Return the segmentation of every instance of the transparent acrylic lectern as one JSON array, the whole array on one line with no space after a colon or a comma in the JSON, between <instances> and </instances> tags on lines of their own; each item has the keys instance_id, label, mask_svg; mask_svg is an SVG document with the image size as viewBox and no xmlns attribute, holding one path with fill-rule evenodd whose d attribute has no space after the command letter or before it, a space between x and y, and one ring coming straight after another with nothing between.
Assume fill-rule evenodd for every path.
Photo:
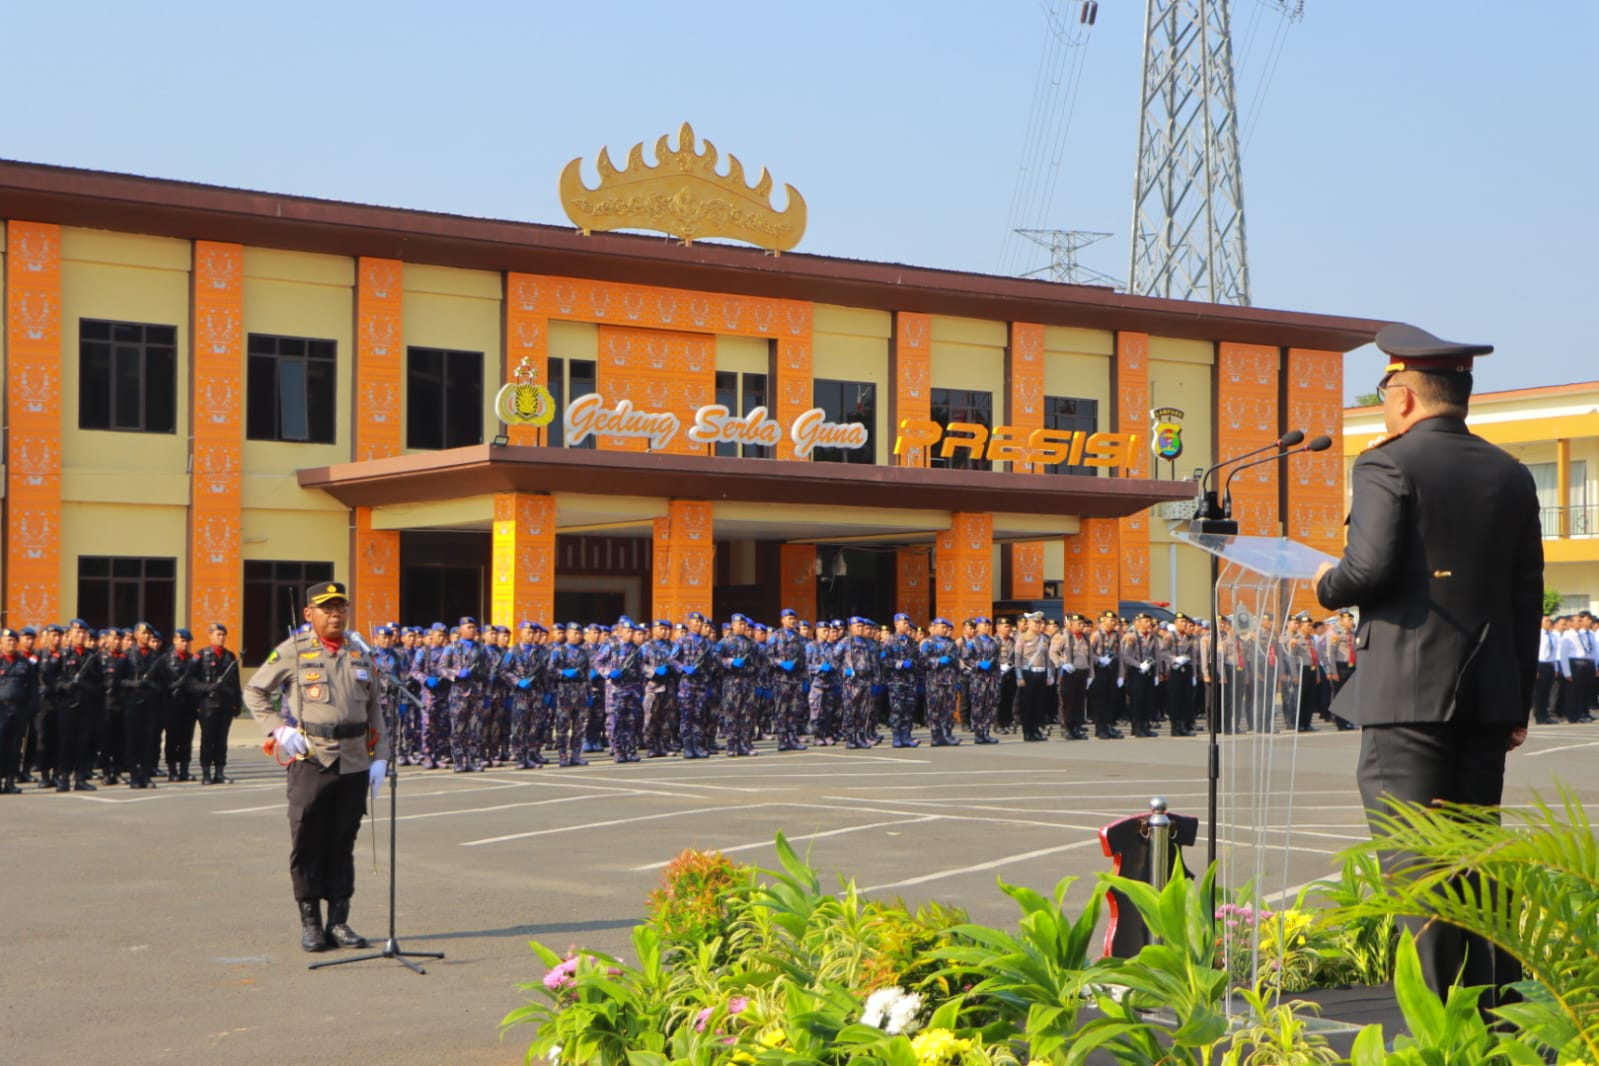
<instances>
[{"instance_id":1,"label":"transparent acrylic lectern","mask_svg":"<svg viewBox=\"0 0 1599 1066\"><path fill-rule=\"evenodd\" d=\"M1216 575L1208 655L1215 655L1208 671L1215 691L1206 695L1212 719L1211 799L1208 822L1209 856L1217 862L1218 908L1227 907L1221 927L1224 960L1238 987L1253 987L1263 968L1273 964L1271 945L1282 943L1280 915L1275 929L1261 911L1279 912L1293 905L1295 886L1330 875L1325 859L1295 849L1296 768L1301 754L1301 678L1313 676L1309 645L1291 624L1295 598L1307 590L1319 566L1337 559L1288 539L1176 531L1173 537L1212 556ZM1239 996L1228 996L1228 1014L1248 1009Z\"/></svg>"}]
</instances>

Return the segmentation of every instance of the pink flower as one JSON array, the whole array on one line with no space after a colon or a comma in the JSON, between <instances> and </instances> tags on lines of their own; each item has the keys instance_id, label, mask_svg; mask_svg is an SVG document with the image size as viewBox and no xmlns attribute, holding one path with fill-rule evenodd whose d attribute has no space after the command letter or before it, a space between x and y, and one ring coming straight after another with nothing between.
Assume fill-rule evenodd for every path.
<instances>
[{"instance_id":1,"label":"pink flower","mask_svg":"<svg viewBox=\"0 0 1599 1066\"><path fill-rule=\"evenodd\" d=\"M730 998L728 1005L729 1014L738 1014L745 1010L749 1002L748 998L743 996L734 996Z\"/></svg>"},{"instance_id":2,"label":"pink flower","mask_svg":"<svg viewBox=\"0 0 1599 1066\"><path fill-rule=\"evenodd\" d=\"M695 1023L695 1030L703 1032L710 1017L713 1012L713 1008L709 1007L705 1007L698 1012Z\"/></svg>"},{"instance_id":3,"label":"pink flower","mask_svg":"<svg viewBox=\"0 0 1599 1066\"><path fill-rule=\"evenodd\" d=\"M541 980L548 991L557 991L572 984L579 961L578 957L572 956L550 969Z\"/></svg>"}]
</instances>

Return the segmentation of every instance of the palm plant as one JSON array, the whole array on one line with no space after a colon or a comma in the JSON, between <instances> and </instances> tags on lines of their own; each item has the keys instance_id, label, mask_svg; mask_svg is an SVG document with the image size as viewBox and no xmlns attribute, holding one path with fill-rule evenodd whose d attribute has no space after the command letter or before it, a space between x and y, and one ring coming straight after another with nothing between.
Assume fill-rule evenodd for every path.
<instances>
[{"instance_id":1,"label":"palm plant","mask_svg":"<svg viewBox=\"0 0 1599 1066\"><path fill-rule=\"evenodd\" d=\"M1520 1029L1526 1039L1566 1060L1599 1061L1599 849L1587 815L1573 794L1563 786L1557 808L1538 799L1530 810L1394 803L1388 811L1374 816L1374 840L1350 850L1356 854L1390 853L1386 877L1368 885L1369 897L1341 909L1350 919L1388 913L1446 922L1485 939L1519 959L1527 980L1516 986L1526 1000L1497 1008L1499 1016Z\"/></svg>"}]
</instances>

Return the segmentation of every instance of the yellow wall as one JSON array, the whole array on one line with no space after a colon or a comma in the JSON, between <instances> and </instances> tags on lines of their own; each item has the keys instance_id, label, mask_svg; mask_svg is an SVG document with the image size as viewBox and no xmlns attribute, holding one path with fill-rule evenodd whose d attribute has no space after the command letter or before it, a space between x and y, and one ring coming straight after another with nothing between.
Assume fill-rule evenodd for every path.
<instances>
[{"instance_id":1,"label":"yellow wall","mask_svg":"<svg viewBox=\"0 0 1599 1066\"><path fill-rule=\"evenodd\" d=\"M876 424L868 429L876 445L875 452L879 464L887 463L891 457L894 440L887 419L892 390L888 372L889 339L892 329L892 315L886 312L822 305L813 308L812 377L817 379L873 382L876 387Z\"/></svg>"},{"instance_id":2,"label":"yellow wall","mask_svg":"<svg viewBox=\"0 0 1599 1066\"><path fill-rule=\"evenodd\" d=\"M770 343L766 338L719 335L715 336L716 371L760 374L768 374L770 367Z\"/></svg>"},{"instance_id":3,"label":"yellow wall","mask_svg":"<svg viewBox=\"0 0 1599 1066\"><path fill-rule=\"evenodd\" d=\"M189 494L187 471L189 406L189 276L191 245L184 241L69 228L62 231L61 405L63 428L61 447L63 500L155 502L186 508ZM171 434L78 430L80 386L80 320L85 318L176 326L177 347L177 398L175 431Z\"/></svg>"},{"instance_id":4,"label":"yellow wall","mask_svg":"<svg viewBox=\"0 0 1599 1066\"><path fill-rule=\"evenodd\" d=\"M349 258L254 248L244 249L243 315L246 334L261 333L333 340L337 346L337 427L335 444L327 445L245 440L243 445L244 481L242 487L245 539L255 535L253 509L284 507L309 510L332 510L344 515L344 508L322 493L300 492L292 477L298 469L347 462L351 456L351 404L352 388L355 262Z\"/></svg>"},{"instance_id":5,"label":"yellow wall","mask_svg":"<svg viewBox=\"0 0 1599 1066\"><path fill-rule=\"evenodd\" d=\"M188 536L186 508L135 505L121 500L98 503L63 503L60 546L60 606L68 617L78 612L78 558L83 555L176 558L176 614L182 626L189 601L186 568L183 564ZM132 626L138 619L118 619L94 618L92 624ZM29 619L35 625L51 619Z\"/></svg>"},{"instance_id":6,"label":"yellow wall","mask_svg":"<svg viewBox=\"0 0 1599 1066\"><path fill-rule=\"evenodd\" d=\"M598 325L590 323L581 323L552 319L549 323L549 357L554 358L598 361Z\"/></svg>"},{"instance_id":7,"label":"yellow wall","mask_svg":"<svg viewBox=\"0 0 1599 1066\"><path fill-rule=\"evenodd\" d=\"M483 352L482 440L487 440L499 431L494 409L494 398L502 381L501 308L503 277L499 272L476 271L412 264L404 264L403 330L406 347L414 346ZM408 408L402 405L402 419ZM407 439L402 429L402 442Z\"/></svg>"},{"instance_id":8,"label":"yellow wall","mask_svg":"<svg viewBox=\"0 0 1599 1066\"><path fill-rule=\"evenodd\" d=\"M1004 369L1004 352L1008 342L1008 323L933 315L930 326L930 384L932 388L979 390L992 393L995 424L1004 423L1007 406Z\"/></svg>"}]
</instances>

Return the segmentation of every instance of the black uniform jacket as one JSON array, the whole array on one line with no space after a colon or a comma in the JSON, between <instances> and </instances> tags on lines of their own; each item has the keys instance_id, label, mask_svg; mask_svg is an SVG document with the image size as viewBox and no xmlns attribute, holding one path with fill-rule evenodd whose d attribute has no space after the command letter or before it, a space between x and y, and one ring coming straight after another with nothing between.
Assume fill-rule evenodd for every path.
<instances>
[{"instance_id":1,"label":"black uniform jacket","mask_svg":"<svg viewBox=\"0 0 1599 1066\"><path fill-rule=\"evenodd\" d=\"M1525 725L1535 676L1541 611L1543 558L1537 496L1531 473L1508 453L1469 432L1462 418L1432 417L1359 456L1352 469L1349 525L1344 556L1317 584L1317 598L1326 608L1358 607L1357 670L1332 703L1332 712L1361 726L1456 721Z\"/></svg>"}]
</instances>

